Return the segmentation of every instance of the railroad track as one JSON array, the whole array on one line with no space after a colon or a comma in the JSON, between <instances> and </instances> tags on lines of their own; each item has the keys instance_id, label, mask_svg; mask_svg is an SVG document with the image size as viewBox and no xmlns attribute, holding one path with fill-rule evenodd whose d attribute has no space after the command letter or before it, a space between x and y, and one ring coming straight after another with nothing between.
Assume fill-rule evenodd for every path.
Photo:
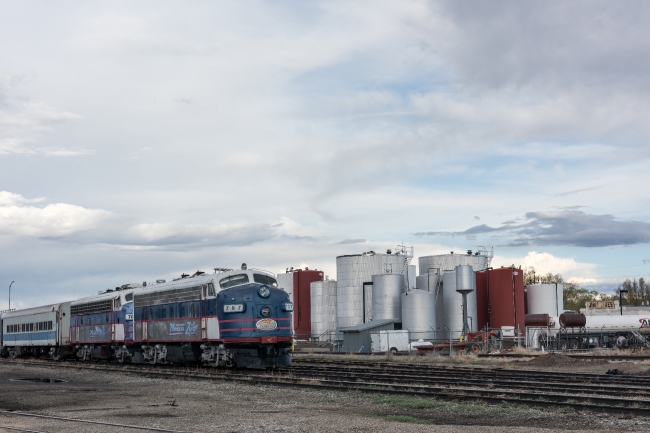
<instances>
[{"instance_id":1,"label":"railroad track","mask_svg":"<svg viewBox=\"0 0 650 433\"><path fill-rule=\"evenodd\" d=\"M631 361L638 360L650 360L650 355L615 355L617 354L609 355L593 355L572 353L560 352L550 352L564 355L570 358L584 361L601 360L627 360ZM539 356L543 356L545 355L533 354L509 353L497 353L495 354L481 353L476 356L483 358L510 358L514 359L525 358L529 358Z\"/></svg>"},{"instance_id":2,"label":"railroad track","mask_svg":"<svg viewBox=\"0 0 650 433\"><path fill-rule=\"evenodd\" d=\"M294 366L288 369L271 371L249 370L213 370L186 368L130 365L67 363L58 363L56 367L117 372L121 374L136 375L154 378L236 382L240 383L373 393L406 395L414 397L476 401L497 404L504 402L514 404L541 407L570 407L574 409L650 416L650 395L648 378L504 370L445 367L420 367L367 363L361 366L355 362L336 365L324 361L296 359ZM51 362L37 362L5 360L1 362L20 365L53 366Z\"/></svg>"}]
</instances>

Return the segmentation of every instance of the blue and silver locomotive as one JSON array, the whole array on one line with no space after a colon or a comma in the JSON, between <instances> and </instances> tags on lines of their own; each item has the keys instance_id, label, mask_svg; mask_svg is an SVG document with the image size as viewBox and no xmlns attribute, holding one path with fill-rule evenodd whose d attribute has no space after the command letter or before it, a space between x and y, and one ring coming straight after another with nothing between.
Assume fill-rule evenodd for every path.
<instances>
[{"instance_id":1,"label":"blue and silver locomotive","mask_svg":"<svg viewBox=\"0 0 650 433\"><path fill-rule=\"evenodd\" d=\"M291 313L293 306L285 292L277 288L277 283L273 275L265 271L243 269L239 271L228 270L210 275L198 273L194 275L134 291L134 343L126 346L131 348L132 363L198 363L213 366L264 367L282 367L290 365L292 333L291 326Z\"/></svg>"},{"instance_id":2,"label":"blue and silver locomotive","mask_svg":"<svg viewBox=\"0 0 650 433\"><path fill-rule=\"evenodd\" d=\"M38 350L32 346L36 342L30 334L31 343L22 342L16 332L48 325L22 325L23 321L32 322L32 315L42 311L13 312L4 315L3 332L5 336L2 352L6 355L43 354L47 351L54 358L73 354L82 360L101 359L135 363L164 364L200 364L208 366L232 366L250 368L285 367L291 364L292 325L291 318L293 306L286 292L277 288L277 281L272 273L243 266L241 270L215 269L214 275L198 272L191 276L187 275L169 282L158 280L156 284L128 285L66 304L65 322L54 325L58 331L52 341L38 343ZM13 323L19 316L23 317L19 326ZM30 344L29 348L21 346Z\"/></svg>"}]
</instances>

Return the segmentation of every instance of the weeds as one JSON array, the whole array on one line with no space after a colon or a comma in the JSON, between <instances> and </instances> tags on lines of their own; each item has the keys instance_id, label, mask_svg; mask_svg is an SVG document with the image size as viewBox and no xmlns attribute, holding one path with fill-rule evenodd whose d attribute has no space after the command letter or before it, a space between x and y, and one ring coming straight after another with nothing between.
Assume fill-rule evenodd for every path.
<instances>
[{"instance_id":1,"label":"weeds","mask_svg":"<svg viewBox=\"0 0 650 433\"><path fill-rule=\"evenodd\" d=\"M421 419L410 416L404 415L389 415L382 417L385 419L391 421L403 422L408 423L425 424L429 424L430 422L426 420Z\"/></svg>"},{"instance_id":2,"label":"weeds","mask_svg":"<svg viewBox=\"0 0 650 433\"><path fill-rule=\"evenodd\" d=\"M437 400L398 396L378 396L373 398L375 402L381 404L389 404L395 406L405 407L413 409L425 409L445 406L446 403Z\"/></svg>"}]
</instances>

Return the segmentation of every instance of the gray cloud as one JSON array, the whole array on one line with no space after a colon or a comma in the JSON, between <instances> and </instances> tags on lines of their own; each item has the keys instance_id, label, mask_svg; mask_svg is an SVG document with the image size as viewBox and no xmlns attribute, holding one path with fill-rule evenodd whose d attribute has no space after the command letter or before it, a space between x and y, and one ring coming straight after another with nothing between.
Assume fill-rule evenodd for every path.
<instances>
[{"instance_id":1,"label":"gray cloud","mask_svg":"<svg viewBox=\"0 0 650 433\"><path fill-rule=\"evenodd\" d=\"M355 244L362 243L366 242L366 239L345 239L341 241L336 244L342 245L349 244Z\"/></svg>"},{"instance_id":2,"label":"gray cloud","mask_svg":"<svg viewBox=\"0 0 650 433\"><path fill-rule=\"evenodd\" d=\"M602 186L596 186L594 187L589 187L572 190L556 194L556 196L561 197L577 194L583 192L597 190L602 188Z\"/></svg>"},{"instance_id":3,"label":"gray cloud","mask_svg":"<svg viewBox=\"0 0 650 433\"><path fill-rule=\"evenodd\" d=\"M458 232L423 232L415 233L416 236L471 236L491 234L502 234L511 238L504 243L508 246L561 246L604 247L618 245L629 245L650 243L650 223L638 221L620 221L611 215L593 215L575 210L545 212L529 212L525 214L526 222L507 224L497 227L490 227L484 224Z\"/></svg>"}]
</instances>

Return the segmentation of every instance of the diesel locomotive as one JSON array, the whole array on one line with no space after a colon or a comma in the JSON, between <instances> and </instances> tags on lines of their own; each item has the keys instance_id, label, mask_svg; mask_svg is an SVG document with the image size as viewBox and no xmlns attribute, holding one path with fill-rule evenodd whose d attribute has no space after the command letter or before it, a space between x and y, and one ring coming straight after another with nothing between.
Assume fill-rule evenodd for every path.
<instances>
[{"instance_id":1,"label":"diesel locomotive","mask_svg":"<svg viewBox=\"0 0 650 433\"><path fill-rule=\"evenodd\" d=\"M214 274L199 272L166 282L159 279L156 284L130 284L89 297L52 306L7 312L1 316L0 353L4 356L48 356L56 360L66 357L76 357L81 360L113 360L124 363L173 364L197 364L212 366L253 368L284 367L291 365L292 324L291 317L293 306L287 293L278 288L274 274L256 269L247 269L244 264L240 270L216 268Z\"/></svg>"}]
</instances>

